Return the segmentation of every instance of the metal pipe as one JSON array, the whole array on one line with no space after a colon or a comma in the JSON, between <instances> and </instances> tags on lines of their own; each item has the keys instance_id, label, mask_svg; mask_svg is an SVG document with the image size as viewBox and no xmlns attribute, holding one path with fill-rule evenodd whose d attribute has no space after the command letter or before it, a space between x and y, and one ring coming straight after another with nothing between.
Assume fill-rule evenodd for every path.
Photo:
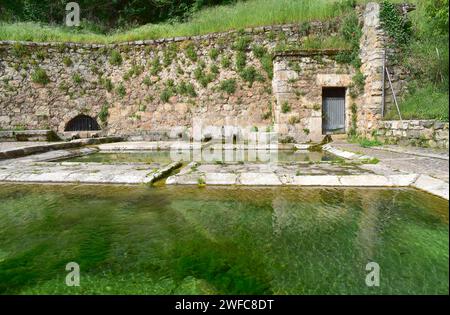
<instances>
[{"instance_id":1,"label":"metal pipe","mask_svg":"<svg viewBox=\"0 0 450 315\"><path fill-rule=\"evenodd\" d=\"M398 104L395 93L390 76L389 72L387 67L385 68L386 72L389 82L392 92L394 101L397 109L397 111L399 115L400 121L402 121L402 119Z\"/></svg>"}]
</instances>

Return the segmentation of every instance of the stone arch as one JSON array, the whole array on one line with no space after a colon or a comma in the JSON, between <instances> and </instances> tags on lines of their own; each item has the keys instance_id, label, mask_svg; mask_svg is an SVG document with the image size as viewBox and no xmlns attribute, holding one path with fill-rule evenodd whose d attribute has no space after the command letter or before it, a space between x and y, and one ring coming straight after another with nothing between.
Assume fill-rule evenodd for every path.
<instances>
[{"instance_id":1,"label":"stone arch","mask_svg":"<svg viewBox=\"0 0 450 315\"><path fill-rule=\"evenodd\" d=\"M93 131L100 130L100 127L96 120L96 119L86 115L80 114L71 119L66 125L64 131Z\"/></svg>"}]
</instances>

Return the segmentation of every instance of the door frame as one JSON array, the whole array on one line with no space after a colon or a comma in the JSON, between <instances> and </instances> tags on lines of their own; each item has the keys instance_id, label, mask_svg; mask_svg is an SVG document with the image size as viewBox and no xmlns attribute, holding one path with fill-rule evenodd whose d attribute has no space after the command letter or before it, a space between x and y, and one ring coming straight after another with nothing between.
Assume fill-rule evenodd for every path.
<instances>
[{"instance_id":1,"label":"door frame","mask_svg":"<svg viewBox=\"0 0 450 315\"><path fill-rule=\"evenodd\" d=\"M322 86L322 105L321 103L322 109L322 135L343 134L345 134L347 130L347 122L348 118L347 103L347 87L343 86ZM325 117L324 102L326 95L326 91L331 91L330 95L334 93L343 99L344 103L343 122L343 128L335 132L331 131L326 131L325 128Z\"/></svg>"}]
</instances>

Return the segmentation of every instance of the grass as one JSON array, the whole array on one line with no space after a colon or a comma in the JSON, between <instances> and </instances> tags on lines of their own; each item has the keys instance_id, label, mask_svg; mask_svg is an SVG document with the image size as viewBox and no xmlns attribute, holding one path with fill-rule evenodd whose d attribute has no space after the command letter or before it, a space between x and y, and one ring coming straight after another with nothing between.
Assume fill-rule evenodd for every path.
<instances>
[{"instance_id":1,"label":"grass","mask_svg":"<svg viewBox=\"0 0 450 315\"><path fill-rule=\"evenodd\" d=\"M351 143L357 143L362 147L366 148L383 145L383 143L379 141L379 140L375 138L373 139L369 139L364 137L358 136L352 136L348 138L348 141Z\"/></svg>"},{"instance_id":2,"label":"grass","mask_svg":"<svg viewBox=\"0 0 450 315\"><path fill-rule=\"evenodd\" d=\"M411 119L435 119L449 122L449 107L448 92L438 90L431 85L428 84L423 87L416 89L399 102L399 106L402 118L406 120ZM385 119L388 120L396 120L400 118L395 107L395 105L393 105L391 110L386 114Z\"/></svg>"},{"instance_id":3,"label":"grass","mask_svg":"<svg viewBox=\"0 0 450 315\"><path fill-rule=\"evenodd\" d=\"M66 42L64 41L91 43L107 43L180 36L188 36L242 29L248 27L254 27L275 24L279 24L317 20L326 20L341 15L345 9L333 6L334 0L304 0L300 1L284 0L252 0L225 6L218 6L202 10L193 15L189 22L168 24L170 23L149 24L125 31L117 31L106 35L60 26L50 26L32 22L4 23L0 24L0 40L20 40L41 42L47 41Z\"/></svg>"}]
</instances>

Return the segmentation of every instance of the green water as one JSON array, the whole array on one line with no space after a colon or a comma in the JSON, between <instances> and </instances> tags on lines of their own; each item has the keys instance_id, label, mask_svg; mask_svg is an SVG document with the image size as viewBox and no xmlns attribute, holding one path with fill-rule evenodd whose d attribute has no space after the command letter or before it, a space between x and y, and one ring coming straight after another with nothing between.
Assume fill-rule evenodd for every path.
<instances>
[{"instance_id":1,"label":"green water","mask_svg":"<svg viewBox=\"0 0 450 315\"><path fill-rule=\"evenodd\" d=\"M54 294L58 293L79 294L103 293L116 294L244 294L391 294L448 293L449 259L448 202L418 191L406 189L312 189L211 187L176 187L61 185L20 185L2 184L0 188L0 293ZM81 287L67 287L65 266L70 261L78 262L81 270ZM379 287L367 287L365 265L371 261L377 262L381 269Z\"/></svg>"},{"instance_id":2,"label":"green water","mask_svg":"<svg viewBox=\"0 0 450 315\"><path fill-rule=\"evenodd\" d=\"M333 155L323 152L291 151L281 150L273 152L260 150L255 152L255 156L249 156L248 150L242 151L242 156L238 155L235 151L231 150L227 151L223 150L220 155L209 155L206 157L198 153L198 159L192 151L182 151L171 155L169 151L128 152L124 153L117 152L111 153L94 153L82 156L69 158L64 160L70 162L89 162L106 163L110 164L117 163L169 163L173 161L190 161L194 160L198 162L212 162L223 161L221 162L234 161L255 162L257 163L269 161L277 161L282 163L287 162L310 162L331 161L337 158Z\"/></svg>"}]
</instances>

